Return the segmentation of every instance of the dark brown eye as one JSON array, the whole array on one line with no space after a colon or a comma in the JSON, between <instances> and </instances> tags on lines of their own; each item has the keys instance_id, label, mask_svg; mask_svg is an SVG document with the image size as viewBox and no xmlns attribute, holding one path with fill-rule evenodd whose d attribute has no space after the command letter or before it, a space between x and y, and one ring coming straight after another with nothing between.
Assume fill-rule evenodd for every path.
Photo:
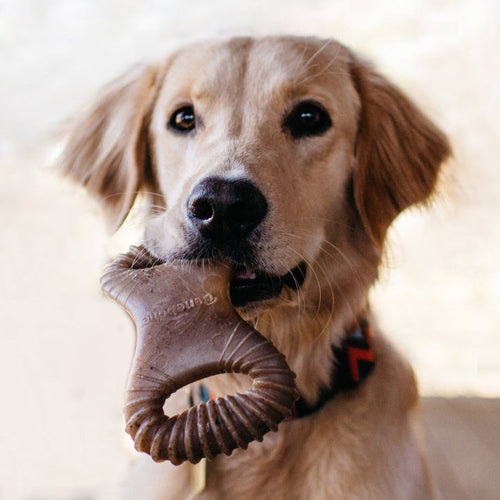
<instances>
[{"instance_id":1,"label":"dark brown eye","mask_svg":"<svg viewBox=\"0 0 500 500\"><path fill-rule=\"evenodd\" d=\"M173 113L169 121L169 127L179 132L185 133L195 129L196 125L196 118L194 110L192 106L184 106Z\"/></svg>"},{"instance_id":2,"label":"dark brown eye","mask_svg":"<svg viewBox=\"0 0 500 500\"><path fill-rule=\"evenodd\" d=\"M288 130L294 139L306 137L321 135L332 126L332 122L328 113L319 105L310 101L305 101L300 103L286 116L283 124L284 128Z\"/></svg>"}]
</instances>

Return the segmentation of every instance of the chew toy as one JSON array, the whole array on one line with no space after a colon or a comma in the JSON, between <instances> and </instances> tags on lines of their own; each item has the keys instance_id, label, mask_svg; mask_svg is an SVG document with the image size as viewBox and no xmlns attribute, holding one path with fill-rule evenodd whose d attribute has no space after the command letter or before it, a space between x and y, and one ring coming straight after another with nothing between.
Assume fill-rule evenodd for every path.
<instances>
[{"instance_id":1,"label":"chew toy","mask_svg":"<svg viewBox=\"0 0 500 500\"><path fill-rule=\"evenodd\" d=\"M196 463L205 457L210 459L221 453L228 455L236 448L245 448L252 440L260 441L269 430L277 430L277 425L291 414L291 408L298 395L294 381L295 376L288 366L283 355L267 340L238 315L229 299L230 268L222 264L197 262L182 262L162 263L156 260L142 247L132 247L128 253L120 256L108 266L101 280L104 292L124 307L135 322L137 333L136 349L129 377L124 410L127 431L134 440L136 449L150 454L154 461L169 460L176 465L186 461ZM178 389L205 377L230 372L247 374L252 380L252 387L247 391L202 403L174 416L165 415L163 409L164 401Z\"/></svg>"}]
</instances>

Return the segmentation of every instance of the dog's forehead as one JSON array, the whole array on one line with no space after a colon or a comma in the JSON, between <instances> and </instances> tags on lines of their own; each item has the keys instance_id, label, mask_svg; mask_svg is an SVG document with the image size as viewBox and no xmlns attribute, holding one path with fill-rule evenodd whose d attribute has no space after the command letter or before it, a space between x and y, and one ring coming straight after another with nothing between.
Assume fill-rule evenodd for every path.
<instances>
[{"instance_id":1,"label":"dog's forehead","mask_svg":"<svg viewBox=\"0 0 500 500\"><path fill-rule=\"evenodd\" d=\"M172 57L165 79L164 92L172 99L185 99L210 102L218 99L223 95L227 98L241 99L243 95L257 97L261 100L274 97L278 94L291 96L329 91L332 95L346 87L342 83L349 77L347 68L349 55L343 46L332 40L321 40L313 38L271 37L262 39L238 38L225 41L194 45L181 50Z\"/></svg>"}]
</instances>

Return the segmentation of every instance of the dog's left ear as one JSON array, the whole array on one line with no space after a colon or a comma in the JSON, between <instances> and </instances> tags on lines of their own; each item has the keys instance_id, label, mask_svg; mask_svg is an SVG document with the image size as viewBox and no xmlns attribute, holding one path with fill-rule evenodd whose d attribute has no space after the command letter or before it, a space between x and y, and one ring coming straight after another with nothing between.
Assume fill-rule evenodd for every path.
<instances>
[{"instance_id":1,"label":"dog's left ear","mask_svg":"<svg viewBox=\"0 0 500 500\"><path fill-rule=\"evenodd\" d=\"M352 78L361 101L358 135L356 145L356 169L354 175L354 195L356 206L362 221L370 237L378 246L382 248L388 227L400 212L410 206L428 200L435 188L441 165L451 153L450 146L446 137L402 92L377 73L366 63L353 56L350 69Z\"/></svg>"}]
</instances>

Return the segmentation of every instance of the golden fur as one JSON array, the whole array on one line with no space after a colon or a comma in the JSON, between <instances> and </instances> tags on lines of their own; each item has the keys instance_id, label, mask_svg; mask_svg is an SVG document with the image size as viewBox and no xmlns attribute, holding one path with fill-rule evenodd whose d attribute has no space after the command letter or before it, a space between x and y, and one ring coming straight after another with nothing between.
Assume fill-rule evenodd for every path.
<instances>
[{"instance_id":1,"label":"golden fur","mask_svg":"<svg viewBox=\"0 0 500 500\"><path fill-rule=\"evenodd\" d=\"M338 395L312 416L282 423L278 432L268 434L262 443L252 443L246 451L237 450L230 457L220 456L208 464L207 488L197 499L425 499L433 497L418 430L418 396L411 368L384 338L368 308L367 291L376 279L388 226L403 209L430 199L442 164L450 152L446 138L400 91L349 50L335 41L310 38L273 37L258 39L242 38L200 44L182 49L157 66L138 67L108 87L97 102L77 124L64 154L63 167L68 176L85 185L102 203L113 227L119 227L140 191L150 196L151 210L146 223L145 244L158 256L168 260L185 246L186 200L194 185L207 176L247 177L263 192L271 208L262 226L258 249L259 267L272 274L285 274L302 260L308 264L308 276L298 293L285 288L281 296L243 308L240 313L283 352L296 375L301 396L313 404L321 387L328 385L332 361L331 344L338 344L346 329L360 316L370 318L378 362L374 371L356 390ZM322 135L295 141L283 132L282 121L286 111L305 98L320 102L332 117L333 127ZM140 486L134 485L136 498L190 498L187 466L151 465ZM168 132L166 122L175 108L187 103L194 104L204 123L198 132L188 137ZM245 389L247 380L229 375L213 379L209 386L219 394ZM187 405L182 393L169 402L171 412Z\"/></svg>"}]
</instances>

